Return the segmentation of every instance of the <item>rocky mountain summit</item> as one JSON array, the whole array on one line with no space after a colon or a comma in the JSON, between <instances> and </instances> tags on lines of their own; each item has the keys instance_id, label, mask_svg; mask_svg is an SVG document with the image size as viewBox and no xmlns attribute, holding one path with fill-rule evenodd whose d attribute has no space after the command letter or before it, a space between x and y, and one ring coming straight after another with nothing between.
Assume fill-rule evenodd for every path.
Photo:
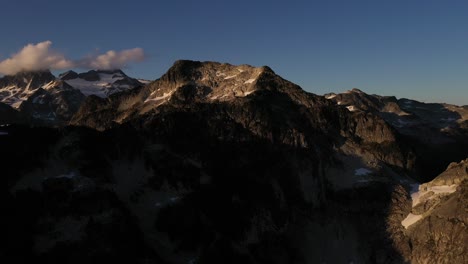
<instances>
[{"instance_id":1,"label":"rocky mountain summit","mask_svg":"<svg viewBox=\"0 0 468 264\"><path fill-rule=\"evenodd\" d=\"M113 70L107 71L101 70L95 71L94 70L81 74L71 71L61 74L57 79L50 71L22 72L12 76L5 76L0 79L0 102L4 103L11 106L32 122L42 125L66 125L77 111L86 97L90 95L96 95L102 97L106 97L111 94L122 91L134 88L143 85L137 80L129 77L120 70Z\"/></svg>"},{"instance_id":2,"label":"rocky mountain summit","mask_svg":"<svg viewBox=\"0 0 468 264\"><path fill-rule=\"evenodd\" d=\"M399 99L393 96L389 96L369 95L358 89L355 88L342 94L326 94L325 97L338 105L346 107L349 111L354 112L364 111L377 113L382 116L385 120L403 134L414 136L418 135L422 140L437 144L442 144L451 141L449 137L461 133L465 136L464 132L457 131L457 129L466 129L466 124L468 120L468 106L457 106L448 104L424 103L413 100L403 98ZM421 134L423 128L429 131ZM444 133L449 135L444 138Z\"/></svg>"},{"instance_id":3,"label":"rocky mountain summit","mask_svg":"<svg viewBox=\"0 0 468 264\"><path fill-rule=\"evenodd\" d=\"M125 261L137 263L446 263L463 263L466 235L466 175L467 153L464 107L446 105L438 106L400 99L367 94L357 89L343 94L315 95L278 76L271 68L184 60L177 62L160 78L145 85L101 96L94 94L85 95L74 116L62 114L70 123L59 128L12 125L0 128L0 160L4 161L0 204L6 208L1 228L8 246L0 252L5 258L25 262L70 262ZM53 87L86 93L74 87L73 82L100 84L122 77L121 72L91 72L84 74L66 72ZM46 108L31 107L29 111L47 114ZM402 127L399 120L411 119L413 124ZM47 93L26 100L38 103ZM450 117L457 118L442 124L436 120ZM432 132L418 138L425 126ZM18 167L18 161L31 160Z\"/></svg>"},{"instance_id":4,"label":"rocky mountain summit","mask_svg":"<svg viewBox=\"0 0 468 264\"><path fill-rule=\"evenodd\" d=\"M40 88L48 84L53 84L56 78L52 74L50 71L39 71L37 72L21 72L15 75L11 76L5 76L2 78L0 78L0 98L1 102L8 104L15 108L19 108L22 102L28 100L26 99Z\"/></svg>"},{"instance_id":5,"label":"rocky mountain summit","mask_svg":"<svg viewBox=\"0 0 468 264\"><path fill-rule=\"evenodd\" d=\"M101 113L108 112L112 115L106 122L122 123L136 116L140 116L153 111L160 106L170 101L208 102L213 103L231 102L235 99L245 97L257 91L268 91L274 89L283 89L292 93L301 91L300 87L282 79L266 66L257 68L246 65L236 66L212 62L178 61L161 78L145 86L137 91L129 91L128 95L122 94L107 100L100 100L91 97L83 106L83 110L72 120L72 124L80 124L88 122L86 115L91 112L86 109L92 109ZM88 118L94 119L93 115ZM267 83L271 81L274 85Z\"/></svg>"},{"instance_id":6,"label":"rocky mountain summit","mask_svg":"<svg viewBox=\"0 0 468 264\"><path fill-rule=\"evenodd\" d=\"M465 157L468 146L468 106L458 106L446 104L428 103L424 103L408 99L398 99L392 96L369 95L358 89L354 89L340 94L326 94L325 97L340 107L343 107L354 113L373 113L379 116L402 136L418 155L421 162L417 169L422 181L427 181L436 177L438 173L442 172L449 163Z\"/></svg>"},{"instance_id":7,"label":"rocky mountain summit","mask_svg":"<svg viewBox=\"0 0 468 264\"><path fill-rule=\"evenodd\" d=\"M122 70L93 70L83 73L78 73L71 71L66 72L59 75L59 79L60 79L73 87L80 90L85 96L94 95L104 98L112 94L134 88L143 85L139 81L126 75Z\"/></svg>"}]
</instances>

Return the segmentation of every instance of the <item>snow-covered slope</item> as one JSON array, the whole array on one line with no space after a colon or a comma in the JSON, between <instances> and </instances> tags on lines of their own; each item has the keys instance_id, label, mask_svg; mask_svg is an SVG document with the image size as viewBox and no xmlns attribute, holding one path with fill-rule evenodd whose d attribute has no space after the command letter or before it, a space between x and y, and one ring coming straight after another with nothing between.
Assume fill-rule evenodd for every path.
<instances>
[{"instance_id":1,"label":"snow-covered slope","mask_svg":"<svg viewBox=\"0 0 468 264\"><path fill-rule=\"evenodd\" d=\"M41 71L21 72L14 75L8 75L0 78L0 102L10 106L36 122L37 121L43 124L53 125L66 124L72 116L79 108L86 96L95 95L104 98L112 94L134 88L144 84L135 79L129 77L120 70L112 70L108 71L104 70L90 71L79 74L73 71L69 71L62 74L57 79L49 70Z\"/></svg>"},{"instance_id":2,"label":"snow-covered slope","mask_svg":"<svg viewBox=\"0 0 468 264\"><path fill-rule=\"evenodd\" d=\"M141 82L133 78L128 77L125 73L120 70L92 70L85 73L81 73L79 74L73 71L69 71L59 75L59 78L75 88L79 89L85 96L94 95L104 98L114 93L134 88L143 84Z\"/></svg>"},{"instance_id":3,"label":"snow-covered slope","mask_svg":"<svg viewBox=\"0 0 468 264\"><path fill-rule=\"evenodd\" d=\"M2 78L0 78L0 101L13 107L17 109L20 107L21 103L25 101L40 88L46 88L51 86L55 80L55 76L54 76L48 71L40 71L36 72L21 72L15 75L9 76L5 76Z\"/></svg>"},{"instance_id":4,"label":"snow-covered slope","mask_svg":"<svg viewBox=\"0 0 468 264\"><path fill-rule=\"evenodd\" d=\"M444 201L444 198L457 191L457 188L463 181L468 179L468 158L458 163L453 163L448 167L446 171L430 182L421 185L417 184L412 185L412 190L410 191L412 202L412 210L401 223L406 229L431 214L432 210L438 207L439 204Z\"/></svg>"}]
</instances>

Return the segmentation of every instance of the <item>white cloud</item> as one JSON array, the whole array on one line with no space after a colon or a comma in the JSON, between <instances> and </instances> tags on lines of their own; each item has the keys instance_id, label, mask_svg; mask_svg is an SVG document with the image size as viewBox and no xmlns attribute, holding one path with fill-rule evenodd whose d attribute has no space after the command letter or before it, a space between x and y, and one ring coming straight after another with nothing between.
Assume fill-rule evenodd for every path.
<instances>
[{"instance_id":1,"label":"white cloud","mask_svg":"<svg viewBox=\"0 0 468 264\"><path fill-rule=\"evenodd\" d=\"M110 50L103 54L96 56L87 58L83 60L79 63L79 66L84 68L99 69L116 69L125 68L129 62L140 62L145 59L145 55L143 49L139 48L135 48L131 49L119 51Z\"/></svg>"},{"instance_id":2,"label":"white cloud","mask_svg":"<svg viewBox=\"0 0 468 264\"><path fill-rule=\"evenodd\" d=\"M14 54L9 58L0 62L0 73L5 74L14 74L21 71L33 71L51 69L64 69L73 67L74 63L70 60L66 59L64 55L56 51L51 50L52 41L46 41L35 44L28 44L16 54Z\"/></svg>"},{"instance_id":3,"label":"white cloud","mask_svg":"<svg viewBox=\"0 0 468 264\"><path fill-rule=\"evenodd\" d=\"M0 74L12 75L22 71L33 71L50 69L51 70L60 70L74 68L99 69L116 69L125 68L129 63L136 62L140 62L145 59L145 55L143 49L137 48L119 51L110 50L103 54L93 56L89 56L83 59L75 60L68 59L61 53L51 49L52 41L45 41L35 44L29 44L24 47L17 53L12 55L11 57L0 62Z\"/></svg>"}]
</instances>

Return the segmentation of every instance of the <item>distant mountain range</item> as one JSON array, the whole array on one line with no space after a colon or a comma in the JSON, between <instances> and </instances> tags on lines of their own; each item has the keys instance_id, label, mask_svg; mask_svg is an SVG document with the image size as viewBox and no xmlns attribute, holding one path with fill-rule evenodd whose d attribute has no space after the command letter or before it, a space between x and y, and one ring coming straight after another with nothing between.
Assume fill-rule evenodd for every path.
<instances>
[{"instance_id":1,"label":"distant mountain range","mask_svg":"<svg viewBox=\"0 0 468 264\"><path fill-rule=\"evenodd\" d=\"M49 72L22 73L0 78L0 140L3 177L0 202L5 209L1 230L8 245L1 253L4 258L22 262L97 262L176 263L464 263L466 259L468 163L468 106L424 103L409 99L367 94L357 89L338 94L315 95L277 75L271 68L184 60L177 62L162 76L154 81L144 83L127 76L120 70L111 71L67 72L55 77Z\"/></svg>"},{"instance_id":2,"label":"distant mountain range","mask_svg":"<svg viewBox=\"0 0 468 264\"><path fill-rule=\"evenodd\" d=\"M16 109L21 113L28 117L30 121L42 124L57 125L63 125L68 123L71 118L76 112L86 97L92 95L105 98L112 94L144 85L137 80L129 77L120 70L105 71L103 70L91 71L79 74L73 71L69 71L62 74L57 78L49 71L27 72L21 72L13 76L6 76L0 79L0 102L7 104Z\"/></svg>"}]
</instances>

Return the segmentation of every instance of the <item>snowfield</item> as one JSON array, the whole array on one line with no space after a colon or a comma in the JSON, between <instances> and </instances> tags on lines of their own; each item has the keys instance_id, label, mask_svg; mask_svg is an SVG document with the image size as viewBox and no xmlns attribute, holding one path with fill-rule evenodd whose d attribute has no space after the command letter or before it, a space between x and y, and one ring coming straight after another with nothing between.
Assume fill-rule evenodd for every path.
<instances>
[{"instance_id":1,"label":"snowfield","mask_svg":"<svg viewBox=\"0 0 468 264\"><path fill-rule=\"evenodd\" d=\"M405 228L406 229L410 226L417 222L418 221L424 216L420 215L415 215L411 213L403 220L402 219L402 224Z\"/></svg>"},{"instance_id":2,"label":"snowfield","mask_svg":"<svg viewBox=\"0 0 468 264\"><path fill-rule=\"evenodd\" d=\"M420 200L423 196L425 201L432 199L442 194L447 195L455 192L458 185L454 184L455 185L445 185L435 186L424 188L420 187L423 186L418 184L413 184L410 193L412 201L412 206L413 208L423 201ZM406 229L410 226L417 222L424 217L424 214L416 215L410 212L405 219L400 222Z\"/></svg>"},{"instance_id":3,"label":"snowfield","mask_svg":"<svg viewBox=\"0 0 468 264\"><path fill-rule=\"evenodd\" d=\"M368 169L364 168L360 168L355 170L355 175L358 176L364 176L369 174L373 172L372 171Z\"/></svg>"}]
</instances>

